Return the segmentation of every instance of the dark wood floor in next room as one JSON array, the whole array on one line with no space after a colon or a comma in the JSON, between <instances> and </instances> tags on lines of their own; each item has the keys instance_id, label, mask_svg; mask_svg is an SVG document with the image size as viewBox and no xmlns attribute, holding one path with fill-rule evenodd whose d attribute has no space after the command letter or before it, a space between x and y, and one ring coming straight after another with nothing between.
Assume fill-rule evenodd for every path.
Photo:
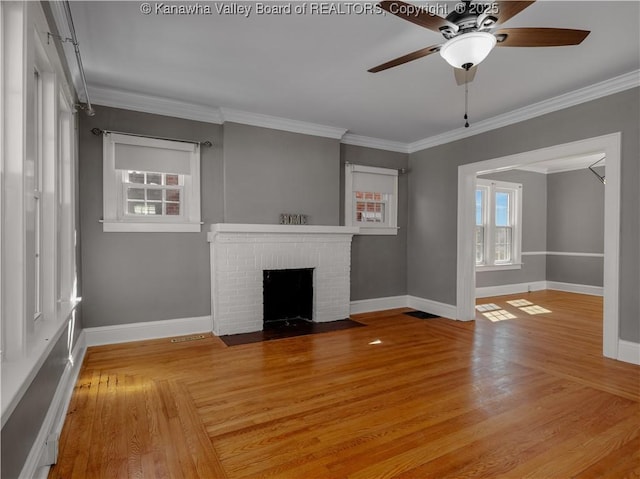
<instances>
[{"instance_id":1,"label":"dark wood floor in next room","mask_svg":"<svg viewBox=\"0 0 640 479\"><path fill-rule=\"evenodd\" d=\"M482 299L479 304L496 304L504 314L485 316L480 311L475 322L413 318L399 310L353 316L366 327L229 347L216 337L177 343L161 340L89 348L72 399L60 442L59 463L50 471L50 478L340 478L504 478L637 477L640 472L640 367L602 358L602 298L543 290L529 294ZM533 305L506 303L522 298Z\"/></svg>"}]
</instances>

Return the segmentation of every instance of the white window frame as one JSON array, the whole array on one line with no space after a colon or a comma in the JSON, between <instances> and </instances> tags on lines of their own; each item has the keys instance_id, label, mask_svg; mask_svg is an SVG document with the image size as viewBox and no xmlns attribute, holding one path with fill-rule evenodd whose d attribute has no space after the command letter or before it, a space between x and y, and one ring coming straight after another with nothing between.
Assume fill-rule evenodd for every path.
<instances>
[{"instance_id":1,"label":"white window frame","mask_svg":"<svg viewBox=\"0 0 640 479\"><path fill-rule=\"evenodd\" d=\"M40 370L42 364L66 331L69 362L77 352L73 333L74 311L80 299L76 297L77 290L75 224L75 203L77 148L75 119L70 107L74 102L72 86L66 83L66 75L55 44L46 35L51 30L40 2L0 2L0 97L0 167L2 184L0 230L3 247L0 252L1 272L1 345L0 361L2 366L1 413L3 426ZM65 128L60 125L61 102L65 104ZM37 268L33 257L39 243L40 264ZM34 70L38 71L40 78L36 82ZM38 242L36 225L40 226ZM69 199L59 203L61 197Z\"/></svg>"},{"instance_id":2,"label":"white window frame","mask_svg":"<svg viewBox=\"0 0 640 479\"><path fill-rule=\"evenodd\" d=\"M119 133L108 132L103 135L103 231L108 232L201 232L200 204L200 145L196 143L159 139ZM181 214L176 216L158 215L151 215L147 216L127 214L125 190L129 184L125 182L127 170L116 169L116 144L133 145L170 150L175 150L189 153L189 174L181 174Z\"/></svg>"},{"instance_id":3,"label":"white window frame","mask_svg":"<svg viewBox=\"0 0 640 479\"><path fill-rule=\"evenodd\" d=\"M477 272L522 269L521 259L522 243L522 184L477 178L476 183L476 189L485 191L483 210L484 232L484 263L475 265ZM512 230L511 260L507 262L496 262L495 257L495 195L499 192L510 194L510 201L509 218Z\"/></svg>"},{"instance_id":4,"label":"white window frame","mask_svg":"<svg viewBox=\"0 0 640 479\"><path fill-rule=\"evenodd\" d=\"M345 164L345 226L356 226L360 228L359 234L364 235L397 235L398 229L397 225L398 191L398 170L385 168L351 164ZM360 222L356 221L356 206L354 184L355 176L359 173L364 173L382 175L389 177L389 180L393 182L392 192L388 194L389 198L380 202L385 204L385 221L382 225L374 223Z\"/></svg>"}]
</instances>

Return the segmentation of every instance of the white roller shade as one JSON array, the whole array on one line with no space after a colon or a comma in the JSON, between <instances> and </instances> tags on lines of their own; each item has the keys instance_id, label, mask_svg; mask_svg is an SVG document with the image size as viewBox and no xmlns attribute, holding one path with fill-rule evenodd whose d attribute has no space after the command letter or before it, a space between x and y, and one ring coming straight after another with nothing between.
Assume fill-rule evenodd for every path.
<instances>
[{"instance_id":1,"label":"white roller shade","mask_svg":"<svg viewBox=\"0 0 640 479\"><path fill-rule=\"evenodd\" d=\"M191 160L194 154L198 153L199 146L195 144L176 141L156 139L116 133L111 133L105 139L111 144L114 158L114 168L118 170L129 170L181 174L187 175L191 173Z\"/></svg>"},{"instance_id":2,"label":"white roller shade","mask_svg":"<svg viewBox=\"0 0 640 479\"><path fill-rule=\"evenodd\" d=\"M115 169L166 173L183 174L189 174L190 170L190 154L184 151L172 150L135 145L123 144L115 143Z\"/></svg>"},{"instance_id":3,"label":"white roller shade","mask_svg":"<svg viewBox=\"0 0 640 479\"><path fill-rule=\"evenodd\" d=\"M374 192L388 194L393 194L396 180L396 176L386 174L382 174L358 172L353 178L353 191Z\"/></svg>"}]
</instances>

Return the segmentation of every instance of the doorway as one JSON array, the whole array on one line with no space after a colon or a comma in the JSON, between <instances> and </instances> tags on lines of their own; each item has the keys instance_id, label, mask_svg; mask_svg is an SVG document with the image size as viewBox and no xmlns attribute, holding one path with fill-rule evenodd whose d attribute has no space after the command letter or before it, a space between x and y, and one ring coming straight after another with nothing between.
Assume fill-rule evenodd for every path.
<instances>
[{"instance_id":1,"label":"doorway","mask_svg":"<svg viewBox=\"0 0 640 479\"><path fill-rule=\"evenodd\" d=\"M457 250L457 320L471 320L475 318L475 245L468 239L473 238L475 219L475 180L477 175L487 172L507 170L557 158L603 153L607 159L607 182L605 192L604 276L603 280L604 300L603 325L603 356L618 359L618 334L619 310L618 299L619 277L620 179L620 132L607 135L559 145L523 153L463 165L458 168L458 227Z\"/></svg>"}]
</instances>

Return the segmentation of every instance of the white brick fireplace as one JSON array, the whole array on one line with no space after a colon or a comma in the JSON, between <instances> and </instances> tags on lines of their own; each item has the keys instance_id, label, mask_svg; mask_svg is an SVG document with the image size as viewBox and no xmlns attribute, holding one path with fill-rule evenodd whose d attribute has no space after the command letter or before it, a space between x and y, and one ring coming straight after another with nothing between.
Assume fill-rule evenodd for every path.
<instances>
[{"instance_id":1,"label":"white brick fireplace","mask_svg":"<svg viewBox=\"0 0 640 479\"><path fill-rule=\"evenodd\" d=\"M313 300L312 319L318 323L348 318L350 307L350 272L352 235L358 232L358 227L290 225L213 224L208 234L211 250L211 276L213 331L218 336L263 330L263 270L313 268Z\"/></svg>"}]
</instances>

